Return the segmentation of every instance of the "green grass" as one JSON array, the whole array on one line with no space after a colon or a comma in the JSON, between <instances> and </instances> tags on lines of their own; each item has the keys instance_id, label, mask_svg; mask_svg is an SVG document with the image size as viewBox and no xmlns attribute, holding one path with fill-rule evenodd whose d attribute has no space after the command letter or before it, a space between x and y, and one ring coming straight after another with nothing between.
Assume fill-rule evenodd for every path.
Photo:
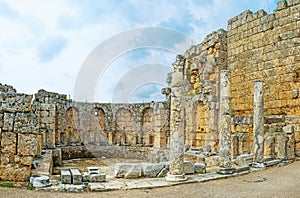
<instances>
[{"instance_id":1,"label":"green grass","mask_svg":"<svg viewBox=\"0 0 300 198\"><path fill-rule=\"evenodd\" d=\"M13 184L7 183L0 183L0 187L9 188L13 188L14 187Z\"/></svg>"},{"instance_id":2,"label":"green grass","mask_svg":"<svg viewBox=\"0 0 300 198\"><path fill-rule=\"evenodd\" d=\"M34 190L34 187L32 186L27 186L26 189L29 190Z\"/></svg>"}]
</instances>

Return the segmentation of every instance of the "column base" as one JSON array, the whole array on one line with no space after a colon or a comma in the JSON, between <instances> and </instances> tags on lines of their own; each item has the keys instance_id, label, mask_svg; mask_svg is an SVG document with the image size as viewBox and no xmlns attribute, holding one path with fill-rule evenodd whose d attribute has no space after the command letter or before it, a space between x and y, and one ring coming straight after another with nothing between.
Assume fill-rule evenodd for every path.
<instances>
[{"instance_id":1,"label":"column base","mask_svg":"<svg viewBox=\"0 0 300 198\"><path fill-rule=\"evenodd\" d=\"M226 175L233 174L236 172L236 169L231 167L223 168L225 167L221 167L217 169L217 173L220 174Z\"/></svg>"},{"instance_id":2,"label":"column base","mask_svg":"<svg viewBox=\"0 0 300 198\"><path fill-rule=\"evenodd\" d=\"M264 163L260 163L256 162L252 164L252 167L257 168L265 168L265 164Z\"/></svg>"},{"instance_id":3,"label":"column base","mask_svg":"<svg viewBox=\"0 0 300 198\"><path fill-rule=\"evenodd\" d=\"M187 179L187 178L184 174L180 175L175 175L168 173L167 172L167 176L164 178L168 181L173 182L177 182L186 181Z\"/></svg>"}]
</instances>

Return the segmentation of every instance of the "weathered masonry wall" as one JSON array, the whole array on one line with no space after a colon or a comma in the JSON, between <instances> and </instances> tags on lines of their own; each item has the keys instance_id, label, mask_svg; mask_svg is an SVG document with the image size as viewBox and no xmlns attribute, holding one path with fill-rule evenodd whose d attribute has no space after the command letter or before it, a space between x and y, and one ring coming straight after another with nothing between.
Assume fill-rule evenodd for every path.
<instances>
[{"instance_id":1,"label":"weathered masonry wall","mask_svg":"<svg viewBox=\"0 0 300 198\"><path fill-rule=\"evenodd\" d=\"M0 85L0 127L1 143L0 141L1 148L0 152L1 156L0 161L0 179L18 181L27 181L30 177L32 162L35 156L40 155L42 150L42 138L38 126L38 116L32 112L32 95L21 94L17 93L11 86L4 86Z\"/></svg>"},{"instance_id":2,"label":"weathered masonry wall","mask_svg":"<svg viewBox=\"0 0 300 198\"><path fill-rule=\"evenodd\" d=\"M165 102L133 104L112 104L84 103L74 102L70 100L64 95L40 90L34 95L30 95L17 93L13 87L0 84L0 133L1 137L0 142L1 147L0 154L0 179L18 181L27 181L30 176L32 163L35 157L40 156L43 148L52 149L66 146L95 145L102 146L117 145L145 147L151 146L156 147L167 147L169 139L169 104Z\"/></svg>"},{"instance_id":3,"label":"weathered masonry wall","mask_svg":"<svg viewBox=\"0 0 300 198\"><path fill-rule=\"evenodd\" d=\"M274 132L282 132L284 126L294 126L296 141L296 149L300 149L300 99L299 95L300 73L300 1L294 0L287 3L279 1L277 11L268 15L263 9L255 13L248 10L229 20L228 25L227 41L228 47L228 67L231 73L231 94L232 98L231 102L234 115L237 116L232 126L232 130L240 139L240 145L245 144L244 152L240 147L240 153L252 151L253 133L253 123L249 116L253 115L254 80L262 80L264 88L264 113L266 117L279 116L281 119L266 119L270 121L265 123L265 138L272 136Z\"/></svg>"},{"instance_id":4,"label":"weathered masonry wall","mask_svg":"<svg viewBox=\"0 0 300 198\"><path fill-rule=\"evenodd\" d=\"M227 32L221 29L212 33L206 37L202 43L196 46L192 46L181 58L184 62L183 73L184 79L183 92L184 96L181 105L184 109L185 131L185 143L186 147L202 147L209 151L211 150L218 151L219 138L218 133L219 91L219 71L222 70L227 69L227 43L226 36ZM168 79L169 87L172 81L176 83L176 78Z\"/></svg>"}]
</instances>

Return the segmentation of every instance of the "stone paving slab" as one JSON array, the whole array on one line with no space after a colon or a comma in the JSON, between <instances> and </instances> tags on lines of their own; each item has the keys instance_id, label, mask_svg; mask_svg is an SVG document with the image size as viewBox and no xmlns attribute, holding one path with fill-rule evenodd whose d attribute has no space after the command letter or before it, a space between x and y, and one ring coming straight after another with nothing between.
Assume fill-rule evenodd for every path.
<instances>
[{"instance_id":1,"label":"stone paving slab","mask_svg":"<svg viewBox=\"0 0 300 198\"><path fill-rule=\"evenodd\" d=\"M124 182L118 181L110 181L106 182L102 183L102 184L105 188L107 190L117 190L126 188L126 184Z\"/></svg>"},{"instance_id":2,"label":"stone paving slab","mask_svg":"<svg viewBox=\"0 0 300 198\"><path fill-rule=\"evenodd\" d=\"M153 179L151 180L147 180L152 186L153 187L163 187L170 186L170 184L166 181L163 179Z\"/></svg>"},{"instance_id":3,"label":"stone paving slab","mask_svg":"<svg viewBox=\"0 0 300 198\"><path fill-rule=\"evenodd\" d=\"M105 186L101 183L88 183L88 188L92 191L105 191L106 190Z\"/></svg>"},{"instance_id":4,"label":"stone paving slab","mask_svg":"<svg viewBox=\"0 0 300 198\"><path fill-rule=\"evenodd\" d=\"M152 187L151 183L150 183L145 180L137 180L133 181L125 182L126 184L128 189L132 189L143 188L150 188Z\"/></svg>"}]
</instances>

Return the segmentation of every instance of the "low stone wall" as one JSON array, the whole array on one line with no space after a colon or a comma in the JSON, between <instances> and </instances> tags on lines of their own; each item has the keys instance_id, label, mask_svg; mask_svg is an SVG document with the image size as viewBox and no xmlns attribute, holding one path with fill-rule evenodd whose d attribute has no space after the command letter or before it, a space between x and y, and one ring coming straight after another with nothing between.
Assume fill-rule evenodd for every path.
<instances>
[{"instance_id":1,"label":"low stone wall","mask_svg":"<svg viewBox=\"0 0 300 198\"><path fill-rule=\"evenodd\" d=\"M117 146L113 145L109 146L102 146L90 145L88 146L68 146L60 148L62 155L62 160L66 160L80 158L94 158L92 157L100 158L104 157L109 158L128 158L144 160L150 162L154 162L169 161L169 153L168 149L151 147L145 147L123 146ZM57 160L56 164L59 164Z\"/></svg>"},{"instance_id":2,"label":"low stone wall","mask_svg":"<svg viewBox=\"0 0 300 198\"><path fill-rule=\"evenodd\" d=\"M67 147L62 147L61 150L62 160L66 160L80 158L92 158L95 156L84 146L65 146Z\"/></svg>"}]
</instances>

